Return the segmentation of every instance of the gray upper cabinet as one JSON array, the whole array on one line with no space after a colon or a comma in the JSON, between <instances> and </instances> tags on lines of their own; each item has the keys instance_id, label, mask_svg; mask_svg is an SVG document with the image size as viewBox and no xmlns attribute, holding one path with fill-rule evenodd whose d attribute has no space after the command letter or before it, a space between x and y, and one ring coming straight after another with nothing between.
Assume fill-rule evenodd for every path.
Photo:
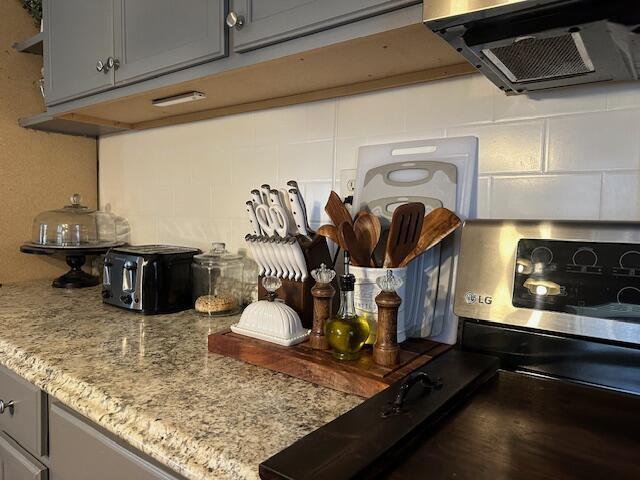
<instances>
[{"instance_id":1,"label":"gray upper cabinet","mask_svg":"<svg viewBox=\"0 0 640 480\"><path fill-rule=\"evenodd\" d=\"M227 29L224 24L227 7L227 0L48 0L45 4L45 30L49 34L44 48L46 67L46 104L50 106L118 86L227 56Z\"/></svg>"},{"instance_id":2,"label":"gray upper cabinet","mask_svg":"<svg viewBox=\"0 0 640 480\"><path fill-rule=\"evenodd\" d=\"M115 52L120 65L115 74L116 84L134 81L223 57L227 55L226 29L224 25L227 1L221 0L116 0L115 31Z\"/></svg>"},{"instance_id":3,"label":"gray upper cabinet","mask_svg":"<svg viewBox=\"0 0 640 480\"><path fill-rule=\"evenodd\" d=\"M44 2L44 29L47 34L44 44L45 72L45 93L47 106L73 98L91 94L114 85L114 69L100 71L96 68L99 60L106 64L108 57L113 56L113 22L114 6L112 0L49 0Z\"/></svg>"},{"instance_id":4,"label":"gray upper cabinet","mask_svg":"<svg viewBox=\"0 0 640 480\"><path fill-rule=\"evenodd\" d=\"M271 0L233 0L231 8L232 12L227 19L229 26L234 28L233 39L235 51L242 52L309 34L378 14L421 2L413 0Z\"/></svg>"}]
</instances>

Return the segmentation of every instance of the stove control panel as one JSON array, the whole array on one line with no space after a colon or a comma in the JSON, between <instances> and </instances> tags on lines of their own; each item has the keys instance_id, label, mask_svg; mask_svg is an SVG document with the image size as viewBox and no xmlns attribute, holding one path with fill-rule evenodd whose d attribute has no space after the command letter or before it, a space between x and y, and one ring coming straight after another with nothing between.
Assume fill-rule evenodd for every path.
<instances>
[{"instance_id":1,"label":"stove control panel","mask_svg":"<svg viewBox=\"0 0 640 480\"><path fill-rule=\"evenodd\" d=\"M640 323L640 244L581 242L571 241L531 239L523 238L518 241L515 266L512 303L514 307L561 312L590 317L616 319Z\"/></svg>"}]
</instances>

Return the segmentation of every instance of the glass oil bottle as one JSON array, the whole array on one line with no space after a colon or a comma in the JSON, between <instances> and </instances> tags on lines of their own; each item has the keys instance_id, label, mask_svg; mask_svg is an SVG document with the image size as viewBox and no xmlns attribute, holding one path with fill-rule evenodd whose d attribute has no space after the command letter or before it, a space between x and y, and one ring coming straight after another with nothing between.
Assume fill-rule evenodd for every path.
<instances>
[{"instance_id":1,"label":"glass oil bottle","mask_svg":"<svg viewBox=\"0 0 640 480\"><path fill-rule=\"evenodd\" d=\"M369 325L366 319L356 313L354 301L354 293L355 277L349 273L349 257L347 252L345 252L345 274L340 277L340 308L336 315L331 318L325 325L325 334L333 356L340 360L357 360L360 356L360 351L369 336Z\"/></svg>"}]
</instances>

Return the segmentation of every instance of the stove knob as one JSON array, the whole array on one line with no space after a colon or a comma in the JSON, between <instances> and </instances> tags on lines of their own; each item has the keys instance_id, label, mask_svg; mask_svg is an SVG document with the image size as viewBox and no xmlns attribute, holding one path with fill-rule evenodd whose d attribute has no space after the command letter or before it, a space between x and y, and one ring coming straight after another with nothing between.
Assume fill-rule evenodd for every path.
<instances>
[{"instance_id":1,"label":"stove knob","mask_svg":"<svg viewBox=\"0 0 640 480\"><path fill-rule=\"evenodd\" d=\"M550 264L553 259L553 252L547 247L541 246L534 249L531 254L531 260L534 264L538 263L539 264Z\"/></svg>"},{"instance_id":2,"label":"stove knob","mask_svg":"<svg viewBox=\"0 0 640 480\"><path fill-rule=\"evenodd\" d=\"M619 262L620 267L625 268L632 269L636 269L640 268L640 252L634 250L630 250L621 255Z\"/></svg>"},{"instance_id":3,"label":"stove knob","mask_svg":"<svg viewBox=\"0 0 640 480\"><path fill-rule=\"evenodd\" d=\"M128 305L130 305L131 304L133 300L131 295L127 294L123 294L125 295L121 295L120 300L124 303Z\"/></svg>"},{"instance_id":4,"label":"stove knob","mask_svg":"<svg viewBox=\"0 0 640 480\"><path fill-rule=\"evenodd\" d=\"M575 251L572 257L572 261L574 265L587 266L596 266L598 261L598 256L592 248L582 247Z\"/></svg>"},{"instance_id":5,"label":"stove knob","mask_svg":"<svg viewBox=\"0 0 640 480\"><path fill-rule=\"evenodd\" d=\"M105 299L111 298L111 294L110 290L106 289L103 289L102 292L102 298Z\"/></svg>"},{"instance_id":6,"label":"stove knob","mask_svg":"<svg viewBox=\"0 0 640 480\"><path fill-rule=\"evenodd\" d=\"M640 289L635 287L627 286L620 289L617 295L617 302L620 304L629 304L640 305Z\"/></svg>"}]
</instances>

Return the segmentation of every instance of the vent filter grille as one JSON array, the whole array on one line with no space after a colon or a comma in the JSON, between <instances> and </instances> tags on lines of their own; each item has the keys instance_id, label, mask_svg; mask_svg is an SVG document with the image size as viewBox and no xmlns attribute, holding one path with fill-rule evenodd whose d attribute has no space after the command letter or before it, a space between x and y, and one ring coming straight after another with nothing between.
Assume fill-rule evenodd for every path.
<instances>
[{"instance_id":1,"label":"vent filter grille","mask_svg":"<svg viewBox=\"0 0 640 480\"><path fill-rule=\"evenodd\" d=\"M567 33L555 37L541 38L527 37L516 41L511 45L481 50L512 82L520 82L542 80L579 75L595 71L581 38L578 33Z\"/></svg>"}]
</instances>

